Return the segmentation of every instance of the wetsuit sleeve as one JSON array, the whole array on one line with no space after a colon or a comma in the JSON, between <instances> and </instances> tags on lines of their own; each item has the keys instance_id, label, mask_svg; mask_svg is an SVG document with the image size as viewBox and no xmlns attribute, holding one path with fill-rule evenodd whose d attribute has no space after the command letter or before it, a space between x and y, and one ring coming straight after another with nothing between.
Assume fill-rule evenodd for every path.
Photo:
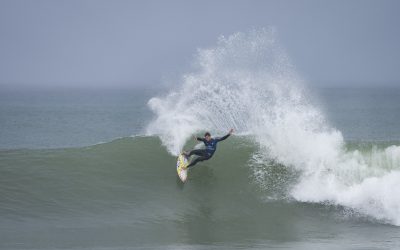
<instances>
[{"instance_id":1,"label":"wetsuit sleeve","mask_svg":"<svg viewBox=\"0 0 400 250\"><path fill-rule=\"evenodd\" d=\"M230 136L229 132L228 134L222 137L218 138L215 139L219 142L220 141L222 141L226 139Z\"/></svg>"},{"instance_id":2,"label":"wetsuit sleeve","mask_svg":"<svg viewBox=\"0 0 400 250\"><path fill-rule=\"evenodd\" d=\"M201 141L204 142L206 140L203 138L197 137L197 139L196 137L197 141Z\"/></svg>"}]
</instances>

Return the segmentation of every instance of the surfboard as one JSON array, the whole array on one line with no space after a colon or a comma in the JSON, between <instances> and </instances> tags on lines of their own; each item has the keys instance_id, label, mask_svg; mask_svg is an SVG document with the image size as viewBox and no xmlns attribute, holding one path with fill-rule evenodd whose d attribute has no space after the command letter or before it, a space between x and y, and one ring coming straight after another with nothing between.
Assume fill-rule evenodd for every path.
<instances>
[{"instance_id":1,"label":"surfboard","mask_svg":"<svg viewBox=\"0 0 400 250\"><path fill-rule=\"evenodd\" d=\"M187 173L188 170L185 168L189 163L186 157L182 154L180 154L177 159L177 165L176 163L178 177L179 177L182 182L185 182L187 178L188 174Z\"/></svg>"}]
</instances>

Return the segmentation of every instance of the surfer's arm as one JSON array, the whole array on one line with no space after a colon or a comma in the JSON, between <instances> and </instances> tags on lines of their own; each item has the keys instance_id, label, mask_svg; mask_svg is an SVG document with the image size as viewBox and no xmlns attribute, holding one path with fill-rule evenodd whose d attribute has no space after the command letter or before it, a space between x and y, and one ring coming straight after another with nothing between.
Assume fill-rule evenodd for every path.
<instances>
[{"instance_id":1,"label":"surfer's arm","mask_svg":"<svg viewBox=\"0 0 400 250\"><path fill-rule=\"evenodd\" d=\"M232 134L233 130L232 128L228 133L228 134L222 137L218 138L217 137L217 141L222 141L226 139Z\"/></svg>"},{"instance_id":2,"label":"surfer's arm","mask_svg":"<svg viewBox=\"0 0 400 250\"><path fill-rule=\"evenodd\" d=\"M228 134L222 137L218 138L217 139L216 137L217 141L222 141L226 139L230 136L230 133L228 133Z\"/></svg>"},{"instance_id":3,"label":"surfer's arm","mask_svg":"<svg viewBox=\"0 0 400 250\"><path fill-rule=\"evenodd\" d=\"M206 140L204 138L196 137L194 138L198 141L200 141L204 142Z\"/></svg>"}]
</instances>

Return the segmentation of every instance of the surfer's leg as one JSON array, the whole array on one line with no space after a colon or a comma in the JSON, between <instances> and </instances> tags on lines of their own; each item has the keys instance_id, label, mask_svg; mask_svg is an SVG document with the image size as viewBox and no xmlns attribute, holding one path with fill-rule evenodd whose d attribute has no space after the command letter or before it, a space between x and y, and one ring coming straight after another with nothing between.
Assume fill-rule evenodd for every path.
<instances>
[{"instance_id":1,"label":"surfer's leg","mask_svg":"<svg viewBox=\"0 0 400 250\"><path fill-rule=\"evenodd\" d=\"M201 155L203 156L200 156L194 159L187 167L187 168L191 167L195 165L199 162L207 160L211 158L212 157L210 157L206 155Z\"/></svg>"},{"instance_id":2,"label":"surfer's leg","mask_svg":"<svg viewBox=\"0 0 400 250\"><path fill-rule=\"evenodd\" d=\"M206 155L206 150L204 149L197 149L190 151L187 155L187 157L190 157L191 155L204 156Z\"/></svg>"}]
</instances>

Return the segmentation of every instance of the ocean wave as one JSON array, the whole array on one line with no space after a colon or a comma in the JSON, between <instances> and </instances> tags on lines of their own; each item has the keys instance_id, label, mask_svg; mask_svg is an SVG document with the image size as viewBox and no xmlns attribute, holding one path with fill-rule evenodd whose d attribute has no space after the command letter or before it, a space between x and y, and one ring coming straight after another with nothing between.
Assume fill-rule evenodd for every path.
<instances>
[{"instance_id":1,"label":"ocean wave","mask_svg":"<svg viewBox=\"0 0 400 250\"><path fill-rule=\"evenodd\" d=\"M148 125L147 134L160 136L163 145L173 155L177 155L182 149L189 137L194 133L207 130L223 133L233 126L237 132L250 135L258 147L258 158L263 159L263 163L266 167L271 159L279 165L293 169L287 172L294 172L298 177L296 182L289 181L292 185L286 193L298 201L330 203L341 205L379 219L384 219L399 226L400 200L392 194L398 185L399 146L389 146L381 150L370 151L369 156L357 150L348 150L341 132L329 124L300 77L298 75L284 50L280 45L273 29L262 29L243 33L239 32L227 37L220 37L216 46L208 49L200 49L195 59L196 70L183 75L179 89L172 91L166 96L151 98L148 104L157 117ZM270 168L257 168L258 183L262 183L262 176L268 175Z\"/></svg>"}]
</instances>

